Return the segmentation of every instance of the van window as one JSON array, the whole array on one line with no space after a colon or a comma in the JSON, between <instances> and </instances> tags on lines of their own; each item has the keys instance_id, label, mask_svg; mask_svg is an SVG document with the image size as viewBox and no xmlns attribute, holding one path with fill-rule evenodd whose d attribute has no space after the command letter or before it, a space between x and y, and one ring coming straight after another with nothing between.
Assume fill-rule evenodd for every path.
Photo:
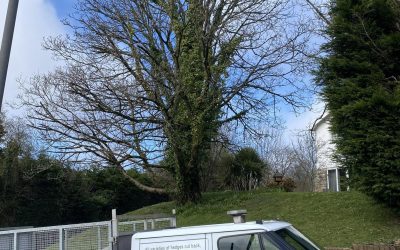
<instances>
[{"instance_id":1,"label":"van window","mask_svg":"<svg viewBox=\"0 0 400 250\"><path fill-rule=\"evenodd\" d=\"M261 248L258 234L249 234L245 235L238 235L227 237L221 238L218 242L218 249L221 250L261 250Z\"/></svg>"},{"instance_id":2,"label":"van window","mask_svg":"<svg viewBox=\"0 0 400 250\"><path fill-rule=\"evenodd\" d=\"M293 230L286 228L282 229L274 232L279 235L283 240L296 250L316 250L319 248L316 248L313 244L309 242L305 239L303 237L301 234Z\"/></svg>"},{"instance_id":3,"label":"van window","mask_svg":"<svg viewBox=\"0 0 400 250\"><path fill-rule=\"evenodd\" d=\"M260 234L262 235L261 240L262 238L262 243L264 247L264 250L280 250L279 246L272 240L270 236L264 233L265 234Z\"/></svg>"}]
</instances>

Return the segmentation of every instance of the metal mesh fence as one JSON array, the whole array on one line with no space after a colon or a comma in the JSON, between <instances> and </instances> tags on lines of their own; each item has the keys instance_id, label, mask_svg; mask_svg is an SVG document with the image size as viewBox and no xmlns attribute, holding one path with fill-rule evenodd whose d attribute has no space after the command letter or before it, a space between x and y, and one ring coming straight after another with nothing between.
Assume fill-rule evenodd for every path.
<instances>
[{"instance_id":1,"label":"metal mesh fence","mask_svg":"<svg viewBox=\"0 0 400 250\"><path fill-rule=\"evenodd\" d=\"M175 223L175 218L160 218L158 219L147 219L136 221L130 221L120 222L118 226L118 231L122 233L137 232L149 230L154 230L172 227L176 226Z\"/></svg>"},{"instance_id":2,"label":"metal mesh fence","mask_svg":"<svg viewBox=\"0 0 400 250\"><path fill-rule=\"evenodd\" d=\"M1 235L0 236L0 250L13 250L14 242L14 235L12 234L3 234Z\"/></svg>"},{"instance_id":3,"label":"metal mesh fence","mask_svg":"<svg viewBox=\"0 0 400 250\"><path fill-rule=\"evenodd\" d=\"M69 249L80 250L94 250L109 249L108 226L96 226L94 227L88 226L84 227L79 227L69 228L64 230L64 249L69 250Z\"/></svg>"},{"instance_id":4,"label":"metal mesh fence","mask_svg":"<svg viewBox=\"0 0 400 250\"><path fill-rule=\"evenodd\" d=\"M111 222L102 222L98 223L69 225L65 226L49 227L37 228L0 232L0 250L102 250L111 249L110 245L111 231Z\"/></svg>"},{"instance_id":5,"label":"metal mesh fence","mask_svg":"<svg viewBox=\"0 0 400 250\"><path fill-rule=\"evenodd\" d=\"M0 231L0 250L112 250L112 227L110 221L103 222L91 223L60 226L24 229L5 231ZM141 231L158 229L176 226L175 218L169 218L145 219L133 221L124 221L118 223L118 233L128 233Z\"/></svg>"},{"instance_id":6,"label":"metal mesh fence","mask_svg":"<svg viewBox=\"0 0 400 250\"><path fill-rule=\"evenodd\" d=\"M161 219L156 219L155 222L155 227L152 229L161 229L165 228L176 227L176 223L175 218L165 218Z\"/></svg>"},{"instance_id":7,"label":"metal mesh fence","mask_svg":"<svg viewBox=\"0 0 400 250\"><path fill-rule=\"evenodd\" d=\"M39 231L29 232L18 234L17 235L17 239L18 244L17 245L18 249L25 250L33 250L56 249L59 244L60 240L60 235L59 230L55 229L56 230L45 230Z\"/></svg>"}]
</instances>

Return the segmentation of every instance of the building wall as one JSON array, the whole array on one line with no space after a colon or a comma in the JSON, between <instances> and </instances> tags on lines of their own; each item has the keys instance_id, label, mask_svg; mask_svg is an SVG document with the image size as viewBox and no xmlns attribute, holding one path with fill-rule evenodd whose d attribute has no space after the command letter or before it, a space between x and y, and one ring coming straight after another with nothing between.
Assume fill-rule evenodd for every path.
<instances>
[{"instance_id":1,"label":"building wall","mask_svg":"<svg viewBox=\"0 0 400 250\"><path fill-rule=\"evenodd\" d=\"M321 123L320 122L315 130L315 134L317 153L317 168L319 169L323 169L336 168L337 164L333 161L332 157L334 153L335 149L335 145L332 142L332 135L329 129L330 123L329 125L329 121L326 117Z\"/></svg>"},{"instance_id":2,"label":"building wall","mask_svg":"<svg viewBox=\"0 0 400 250\"><path fill-rule=\"evenodd\" d=\"M335 146L332 141L333 137L329 129L330 125L329 120L329 115L327 115L318 122L314 129L315 135L315 140L317 152L317 164L316 162L317 170L317 175L315 179L315 189L318 193L324 191L328 189L328 182L327 171L330 169L338 169L337 163L333 160L333 156L335 151Z\"/></svg>"},{"instance_id":3,"label":"building wall","mask_svg":"<svg viewBox=\"0 0 400 250\"><path fill-rule=\"evenodd\" d=\"M327 171L325 170L318 169L316 174L315 181L314 191L317 192L322 192L326 190L327 190Z\"/></svg>"}]
</instances>

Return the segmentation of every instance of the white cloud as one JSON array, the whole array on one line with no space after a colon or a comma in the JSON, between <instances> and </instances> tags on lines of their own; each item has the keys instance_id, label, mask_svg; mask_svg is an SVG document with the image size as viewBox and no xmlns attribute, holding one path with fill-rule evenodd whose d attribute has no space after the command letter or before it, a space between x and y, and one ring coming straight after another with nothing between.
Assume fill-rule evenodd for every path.
<instances>
[{"instance_id":1,"label":"white cloud","mask_svg":"<svg viewBox=\"0 0 400 250\"><path fill-rule=\"evenodd\" d=\"M52 55L42 48L43 38L50 36L55 36L66 33L65 28L61 23L54 7L49 1L43 0L20 0L19 5L9 66L4 96L4 109L8 115L16 115L22 112L15 110L5 103L15 102L20 91L17 79L28 79L35 74L47 72L55 67L56 62L52 59ZM2 0L0 3L0 37L2 37L8 0Z\"/></svg>"},{"instance_id":2,"label":"white cloud","mask_svg":"<svg viewBox=\"0 0 400 250\"><path fill-rule=\"evenodd\" d=\"M300 114L290 113L286 114L285 121L286 119L286 124L285 137L289 140L303 131L308 130L311 128L316 119L320 117L323 113L325 107L325 103L321 100L316 100L315 102L310 109L304 112L298 113Z\"/></svg>"}]
</instances>

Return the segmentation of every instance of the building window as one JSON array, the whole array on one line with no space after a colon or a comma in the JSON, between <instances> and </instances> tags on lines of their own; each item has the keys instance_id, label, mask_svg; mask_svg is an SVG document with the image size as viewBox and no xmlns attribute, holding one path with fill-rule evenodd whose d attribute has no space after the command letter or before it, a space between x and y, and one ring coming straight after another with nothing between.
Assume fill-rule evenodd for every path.
<instances>
[{"instance_id":1,"label":"building window","mask_svg":"<svg viewBox=\"0 0 400 250\"><path fill-rule=\"evenodd\" d=\"M332 192L336 192L340 191L339 184L339 172L337 168L335 169L329 169L327 175L327 181L328 191Z\"/></svg>"}]
</instances>

